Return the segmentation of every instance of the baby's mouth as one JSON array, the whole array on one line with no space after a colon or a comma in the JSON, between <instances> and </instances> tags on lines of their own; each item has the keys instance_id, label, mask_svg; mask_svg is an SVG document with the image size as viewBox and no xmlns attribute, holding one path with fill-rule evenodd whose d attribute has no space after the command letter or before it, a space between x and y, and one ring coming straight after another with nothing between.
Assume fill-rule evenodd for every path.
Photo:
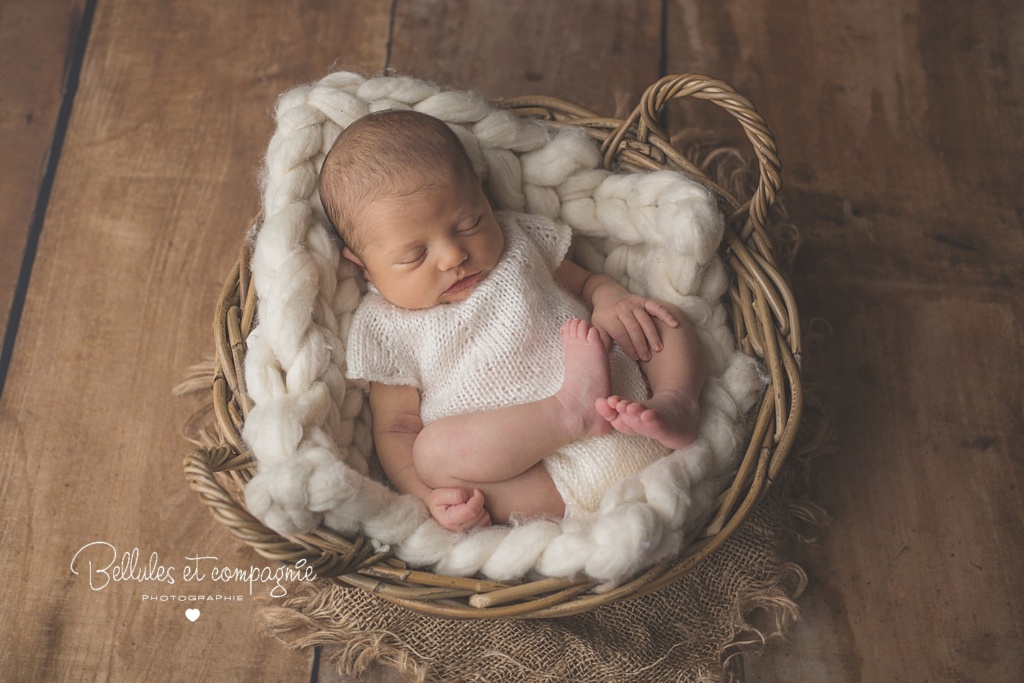
<instances>
[{"instance_id":1,"label":"baby's mouth","mask_svg":"<svg viewBox=\"0 0 1024 683\"><path fill-rule=\"evenodd\" d=\"M462 278L454 283L453 285L446 290L445 294L454 294L473 287L482 277L481 271Z\"/></svg>"}]
</instances>

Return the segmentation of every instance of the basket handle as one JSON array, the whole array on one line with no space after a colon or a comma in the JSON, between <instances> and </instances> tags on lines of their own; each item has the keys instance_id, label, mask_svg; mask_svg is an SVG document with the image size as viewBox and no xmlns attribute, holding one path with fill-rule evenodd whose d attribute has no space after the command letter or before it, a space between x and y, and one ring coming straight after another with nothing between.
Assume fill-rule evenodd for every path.
<instances>
[{"instance_id":1,"label":"basket handle","mask_svg":"<svg viewBox=\"0 0 1024 683\"><path fill-rule=\"evenodd\" d=\"M767 222L769 208L774 202L781 185L781 164L775 139L765 120L757 111L753 103L724 82L700 74L667 75L647 88L633 112L623 121L602 144L605 168L610 168L624 140L631 137L667 152L675 152L671 145L669 135L660 124L661 115L670 100L690 96L711 101L726 110L740 123L757 156L759 169L759 182L754 195L745 205L738 207L733 217L745 211L748 215L738 234L744 241L754 230L764 236L763 230Z\"/></svg>"},{"instance_id":2,"label":"basket handle","mask_svg":"<svg viewBox=\"0 0 1024 683\"><path fill-rule=\"evenodd\" d=\"M763 336L764 344L772 348L778 342L770 331L769 316L773 314L779 325L781 340L787 342L795 365L799 367L801 341L795 302L784 277L775 265L770 239L765 229L768 221L768 212L781 186L781 166L775 139L765 120L757 111L753 103L724 82L699 74L667 75L647 88L633 112L619 124L602 145L605 166L609 168L616 157L628 147L623 141L632 140L659 149L683 167L700 172L671 145L669 134L660 124L660 116L672 99L690 96L711 101L724 109L740 123L757 157L759 172L758 185L751 198L744 204L736 206L729 223L743 216L742 227L726 237L734 255L734 267L743 269L749 278L758 282L761 295L758 300L761 322L748 329L752 337ZM783 387L786 370L779 362L769 362L776 409L777 433L787 440L794 438L793 430L786 430L791 410L798 419L801 407L798 386L794 390L789 406ZM765 331L761 336L758 327Z\"/></svg>"}]
</instances>

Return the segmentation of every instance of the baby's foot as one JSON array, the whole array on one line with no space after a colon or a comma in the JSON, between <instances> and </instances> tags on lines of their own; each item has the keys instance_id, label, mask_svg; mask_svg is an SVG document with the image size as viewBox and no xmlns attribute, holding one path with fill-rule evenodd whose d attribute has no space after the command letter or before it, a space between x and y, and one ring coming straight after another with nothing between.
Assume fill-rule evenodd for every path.
<instances>
[{"instance_id":1,"label":"baby's foot","mask_svg":"<svg viewBox=\"0 0 1024 683\"><path fill-rule=\"evenodd\" d=\"M616 430L625 434L645 436L656 440L668 448L679 449L689 445L696 437L699 408L696 402L688 397L668 392L653 395L650 400L642 403L615 396L597 400L596 405L597 412Z\"/></svg>"},{"instance_id":2,"label":"baby's foot","mask_svg":"<svg viewBox=\"0 0 1024 683\"><path fill-rule=\"evenodd\" d=\"M611 389L611 380L607 351L597 330L584 320L573 319L566 322L561 329L565 363L563 385L555 395L562 407L566 409L571 429L579 438L611 432L612 426L596 412L595 405L599 400L607 397Z\"/></svg>"}]
</instances>

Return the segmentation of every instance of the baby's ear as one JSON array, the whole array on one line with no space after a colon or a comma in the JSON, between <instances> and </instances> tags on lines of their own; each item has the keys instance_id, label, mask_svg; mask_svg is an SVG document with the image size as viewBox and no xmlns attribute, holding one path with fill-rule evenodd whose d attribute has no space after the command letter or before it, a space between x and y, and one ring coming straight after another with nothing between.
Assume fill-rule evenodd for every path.
<instances>
[{"instance_id":1,"label":"baby's ear","mask_svg":"<svg viewBox=\"0 0 1024 683\"><path fill-rule=\"evenodd\" d=\"M347 259L351 261L361 268L365 269L365 265L361 260L348 246L344 246L342 250L342 255Z\"/></svg>"},{"instance_id":2,"label":"baby's ear","mask_svg":"<svg viewBox=\"0 0 1024 683\"><path fill-rule=\"evenodd\" d=\"M342 256L359 267L364 279L368 282L372 282L367 269L362 261L347 245L342 248Z\"/></svg>"}]
</instances>

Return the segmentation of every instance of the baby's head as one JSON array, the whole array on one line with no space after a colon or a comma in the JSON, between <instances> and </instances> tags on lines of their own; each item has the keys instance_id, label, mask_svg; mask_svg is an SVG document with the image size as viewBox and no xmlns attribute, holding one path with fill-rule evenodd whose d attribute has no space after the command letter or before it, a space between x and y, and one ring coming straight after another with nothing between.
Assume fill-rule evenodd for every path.
<instances>
[{"instance_id":1,"label":"baby's head","mask_svg":"<svg viewBox=\"0 0 1024 683\"><path fill-rule=\"evenodd\" d=\"M326 213L347 246L359 252L364 238L372 238L362 229L360 212L379 198L408 195L417 190L424 180L443 176L467 183L478 183L471 161L454 132L438 119L415 111L389 110L369 114L355 121L342 131L324 160L319 178L319 192Z\"/></svg>"},{"instance_id":2,"label":"baby's head","mask_svg":"<svg viewBox=\"0 0 1024 683\"><path fill-rule=\"evenodd\" d=\"M419 112L395 110L370 114L353 123L340 134L324 161L319 178L319 193L326 213L345 244L343 254L358 265L386 299L403 308L417 309L464 300L496 264L503 250L504 240L466 151L447 124Z\"/></svg>"}]
</instances>

